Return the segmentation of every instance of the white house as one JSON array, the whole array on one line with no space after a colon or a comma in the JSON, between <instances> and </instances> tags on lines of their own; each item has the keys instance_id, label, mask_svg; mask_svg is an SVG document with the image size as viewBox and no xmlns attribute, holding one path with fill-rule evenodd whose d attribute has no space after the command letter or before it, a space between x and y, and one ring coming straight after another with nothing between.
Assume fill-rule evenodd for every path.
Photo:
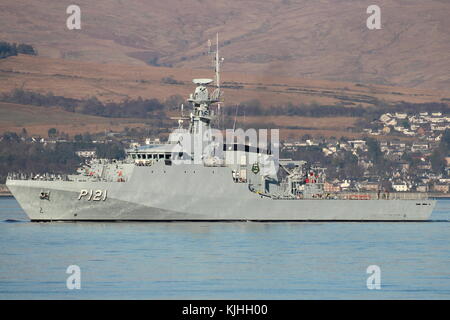
<instances>
[{"instance_id":1,"label":"white house","mask_svg":"<svg viewBox=\"0 0 450 320\"><path fill-rule=\"evenodd\" d=\"M404 184L392 184L392 187L395 191L400 192L405 192L409 191L409 188L407 184L403 183Z\"/></svg>"}]
</instances>

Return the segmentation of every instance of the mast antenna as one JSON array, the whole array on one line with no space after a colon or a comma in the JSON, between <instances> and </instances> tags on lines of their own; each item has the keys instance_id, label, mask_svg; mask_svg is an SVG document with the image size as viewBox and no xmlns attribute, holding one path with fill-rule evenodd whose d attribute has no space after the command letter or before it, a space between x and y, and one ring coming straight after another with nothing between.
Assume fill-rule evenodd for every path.
<instances>
[{"instance_id":1,"label":"mast antenna","mask_svg":"<svg viewBox=\"0 0 450 320\"><path fill-rule=\"evenodd\" d=\"M233 132L235 131L236 127L237 118L239 105L240 104L236 105L236 110L233 126Z\"/></svg>"},{"instance_id":2,"label":"mast antenna","mask_svg":"<svg viewBox=\"0 0 450 320\"><path fill-rule=\"evenodd\" d=\"M219 35L220 34L216 33L216 54L215 58L216 66L215 70L216 72L216 84L217 88L220 88L220 69L219 52Z\"/></svg>"},{"instance_id":3,"label":"mast antenna","mask_svg":"<svg viewBox=\"0 0 450 320\"><path fill-rule=\"evenodd\" d=\"M211 52L211 42L212 41L208 40L208 48L209 52L214 54L213 59L213 64L215 71L215 84L218 89L220 89L220 74L221 64L223 63L224 59L223 57L220 57L219 52L219 33L216 33L216 47L215 52Z\"/></svg>"}]
</instances>

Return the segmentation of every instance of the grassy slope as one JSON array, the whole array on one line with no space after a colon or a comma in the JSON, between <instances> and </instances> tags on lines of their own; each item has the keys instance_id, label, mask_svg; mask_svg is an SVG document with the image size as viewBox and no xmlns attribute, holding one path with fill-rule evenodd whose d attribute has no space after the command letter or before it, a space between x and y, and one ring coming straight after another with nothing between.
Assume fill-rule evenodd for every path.
<instances>
[{"instance_id":1,"label":"grassy slope","mask_svg":"<svg viewBox=\"0 0 450 320\"><path fill-rule=\"evenodd\" d=\"M26 128L27 132L32 135L47 136L48 129L53 127L70 135L88 132L101 132L105 130L113 130L111 131L122 130L126 127L145 127L144 123L137 119L125 119L105 118L79 114L64 111L56 107L48 108L0 102L0 132L11 131L20 132L22 128Z\"/></svg>"},{"instance_id":2,"label":"grassy slope","mask_svg":"<svg viewBox=\"0 0 450 320\"><path fill-rule=\"evenodd\" d=\"M94 95L104 101L112 100L119 101L129 98L142 97L164 99L174 94L179 94L186 98L193 88L192 78L212 77L212 70L205 70L178 68L168 68L145 66L135 66L115 64L103 64L22 55L0 60L0 92L8 92L14 88L23 87L24 89L46 93L50 91L57 95L78 98L86 98ZM225 101L228 105L252 99L258 99L266 106L291 102L295 104L317 102L321 104L329 104L342 103L349 106L361 104L366 107L373 99L383 100L389 103L393 102L406 101L415 103L426 102L439 102L444 98L450 99L450 90L444 91L417 89L377 85L362 85L353 83L312 80L297 78L229 72L224 72L222 76L222 84L231 83L242 86L241 90L225 88ZM161 83L161 79L169 76L184 83L183 85L173 85Z\"/></svg>"},{"instance_id":3,"label":"grassy slope","mask_svg":"<svg viewBox=\"0 0 450 320\"><path fill-rule=\"evenodd\" d=\"M448 17L450 2L446 0L379 0L375 3L382 9L382 31L369 31L366 27L366 8L373 2L348 0L323 0L319 1L303 0L226 0L204 1L169 0L164 1L120 0L77 1L82 13L82 30L69 32L66 27L66 8L73 2L48 0L23 0L19 1L3 1L0 12L0 39L34 44L42 56L106 63L145 65L145 61L157 56L163 57L159 62L173 64L178 67L209 67L210 59L205 55L207 38L213 39L216 32L220 32L225 63L224 70L260 74L271 76L275 75L369 83L379 83L412 87L445 89L450 87L448 68L450 64L450 21Z\"/></svg>"},{"instance_id":4,"label":"grassy slope","mask_svg":"<svg viewBox=\"0 0 450 320\"><path fill-rule=\"evenodd\" d=\"M207 77L212 76L209 70L104 64L20 55L0 60L0 93L9 91L15 88L22 88L43 93L51 92L56 95L77 98L84 98L95 96L104 101L121 101L125 99L139 97L165 99L174 94L179 94L186 98L193 89L192 78ZM233 104L257 98L265 107L290 102L295 104L316 102L320 104L332 104L341 103L348 106L369 106L371 101L377 99L390 103L405 101L416 103L425 102L437 102L450 97L450 92L374 85L360 85L352 83L310 80L286 77L224 72L222 81L243 87L239 89L225 88L225 108ZM108 119L70 113L55 109L46 109L14 105L1 104L0 131L19 131L25 126L30 133L46 135L48 128L53 127L70 134L89 132L99 132L106 129L119 130L125 127L145 126L142 120L118 119ZM261 122L272 122L280 126L297 126L303 129L283 130L282 135L302 135L306 133L327 136L358 136L344 130L352 126L357 119L345 118L308 119L297 117L289 117L251 118L247 117L246 121ZM163 84L161 78L171 76L184 84L178 85Z\"/></svg>"}]
</instances>

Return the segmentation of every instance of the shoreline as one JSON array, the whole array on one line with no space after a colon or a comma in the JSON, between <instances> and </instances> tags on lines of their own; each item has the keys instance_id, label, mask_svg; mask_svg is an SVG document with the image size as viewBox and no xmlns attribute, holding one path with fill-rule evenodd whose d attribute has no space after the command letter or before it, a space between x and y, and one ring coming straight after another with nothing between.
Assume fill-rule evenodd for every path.
<instances>
[{"instance_id":1,"label":"shoreline","mask_svg":"<svg viewBox=\"0 0 450 320\"><path fill-rule=\"evenodd\" d=\"M450 194L439 194L433 195L435 194L430 194L430 198L439 199L450 199Z\"/></svg>"},{"instance_id":2,"label":"shoreline","mask_svg":"<svg viewBox=\"0 0 450 320\"><path fill-rule=\"evenodd\" d=\"M0 197L8 197L13 196L11 192L9 190L5 184L0 184Z\"/></svg>"}]
</instances>

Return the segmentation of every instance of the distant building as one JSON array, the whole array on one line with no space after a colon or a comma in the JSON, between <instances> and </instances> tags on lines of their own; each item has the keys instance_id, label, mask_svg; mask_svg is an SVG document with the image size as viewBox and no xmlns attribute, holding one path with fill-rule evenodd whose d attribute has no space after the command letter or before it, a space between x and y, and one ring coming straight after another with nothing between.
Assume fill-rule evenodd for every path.
<instances>
[{"instance_id":1,"label":"distant building","mask_svg":"<svg viewBox=\"0 0 450 320\"><path fill-rule=\"evenodd\" d=\"M356 149L360 148L358 149L363 149L365 147L366 143L366 141L362 140L351 140L353 141L348 141L348 142L352 147L352 148Z\"/></svg>"},{"instance_id":2,"label":"distant building","mask_svg":"<svg viewBox=\"0 0 450 320\"><path fill-rule=\"evenodd\" d=\"M351 185L351 181L349 180L344 180L340 185L341 190L346 190L350 189Z\"/></svg>"},{"instance_id":3,"label":"distant building","mask_svg":"<svg viewBox=\"0 0 450 320\"><path fill-rule=\"evenodd\" d=\"M380 186L378 182L364 182L360 184L360 189L366 191L373 191L375 192L379 190L380 188Z\"/></svg>"},{"instance_id":4,"label":"distant building","mask_svg":"<svg viewBox=\"0 0 450 320\"><path fill-rule=\"evenodd\" d=\"M325 182L323 187L325 192L340 192L341 190L341 188L337 185L329 182Z\"/></svg>"},{"instance_id":5,"label":"distant building","mask_svg":"<svg viewBox=\"0 0 450 320\"><path fill-rule=\"evenodd\" d=\"M76 151L77 156L81 157L82 158L95 158L96 154L96 151L94 150L79 150L81 151Z\"/></svg>"},{"instance_id":6,"label":"distant building","mask_svg":"<svg viewBox=\"0 0 450 320\"><path fill-rule=\"evenodd\" d=\"M399 119L403 120L407 118L408 115L405 113L395 113L395 117L398 119Z\"/></svg>"},{"instance_id":7,"label":"distant building","mask_svg":"<svg viewBox=\"0 0 450 320\"><path fill-rule=\"evenodd\" d=\"M445 157L446 165L449 166L450 166L450 157Z\"/></svg>"},{"instance_id":8,"label":"distant building","mask_svg":"<svg viewBox=\"0 0 450 320\"><path fill-rule=\"evenodd\" d=\"M416 186L416 191L419 192L428 192L429 190L429 189L428 185L420 185Z\"/></svg>"},{"instance_id":9,"label":"distant building","mask_svg":"<svg viewBox=\"0 0 450 320\"><path fill-rule=\"evenodd\" d=\"M434 184L433 187L433 191L438 192L445 193L449 193L449 190L450 186L447 184Z\"/></svg>"},{"instance_id":10,"label":"distant building","mask_svg":"<svg viewBox=\"0 0 450 320\"><path fill-rule=\"evenodd\" d=\"M399 184L392 184L393 191L394 190L398 192L406 192L410 190L408 189L410 189L406 183L403 183Z\"/></svg>"}]
</instances>

